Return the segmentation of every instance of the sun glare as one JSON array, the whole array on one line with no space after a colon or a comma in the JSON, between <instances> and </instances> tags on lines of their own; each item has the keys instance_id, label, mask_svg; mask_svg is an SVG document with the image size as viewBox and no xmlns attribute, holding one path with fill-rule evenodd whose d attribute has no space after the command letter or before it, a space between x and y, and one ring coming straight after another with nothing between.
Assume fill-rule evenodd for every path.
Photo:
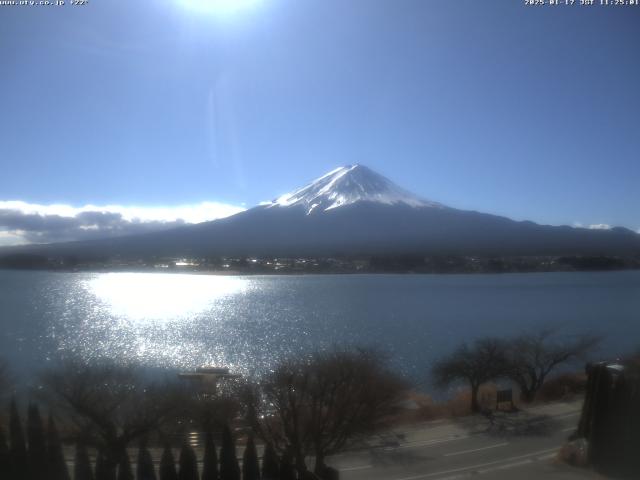
<instances>
[{"instance_id":1,"label":"sun glare","mask_svg":"<svg viewBox=\"0 0 640 480\"><path fill-rule=\"evenodd\" d=\"M240 293L247 287L247 280L240 278L211 276L203 275L124 273L110 273L97 276L87 282L85 287L107 306L112 314L135 322L146 321L166 321L192 317L206 311L217 300L223 297Z\"/></svg>"},{"instance_id":2,"label":"sun glare","mask_svg":"<svg viewBox=\"0 0 640 480\"><path fill-rule=\"evenodd\" d=\"M189 9L203 13L222 14L232 13L249 7L258 3L261 0L180 0L182 5Z\"/></svg>"}]
</instances>

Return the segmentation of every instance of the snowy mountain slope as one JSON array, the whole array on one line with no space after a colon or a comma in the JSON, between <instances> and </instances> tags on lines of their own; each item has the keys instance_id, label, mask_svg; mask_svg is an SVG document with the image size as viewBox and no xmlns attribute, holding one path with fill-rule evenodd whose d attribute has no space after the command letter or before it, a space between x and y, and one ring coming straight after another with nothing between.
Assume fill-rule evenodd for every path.
<instances>
[{"instance_id":1,"label":"snowy mountain slope","mask_svg":"<svg viewBox=\"0 0 640 480\"><path fill-rule=\"evenodd\" d=\"M532 222L518 222L499 216L447 207L411 194L384 177L363 166L356 165L338 168L307 185L264 205L260 205L227 218L150 234L72 243L18 247L11 251L32 252L55 256L143 258L157 256L305 256L402 254L445 255L601 255L605 254L640 255L640 235L626 229L592 230L562 226L539 225Z\"/></svg>"},{"instance_id":2,"label":"snowy mountain slope","mask_svg":"<svg viewBox=\"0 0 640 480\"><path fill-rule=\"evenodd\" d=\"M401 188L385 177L362 165L348 165L333 170L294 192L283 195L271 202L270 207L278 207L303 206L308 214L320 211L325 211L363 201L391 205L403 204L414 207L446 208L441 204L423 199Z\"/></svg>"}]
</instances>

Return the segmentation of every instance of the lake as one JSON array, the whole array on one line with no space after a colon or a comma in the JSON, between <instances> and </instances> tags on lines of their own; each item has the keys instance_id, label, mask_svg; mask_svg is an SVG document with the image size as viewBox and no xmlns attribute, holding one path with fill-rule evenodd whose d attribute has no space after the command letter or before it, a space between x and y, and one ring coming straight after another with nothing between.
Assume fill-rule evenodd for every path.
<instances>
[{"instance_id":1,"label":"lake","mask_svg":"<svg viewBox=\"0 0 640 480\"><path fill-rule=\"evenodd\" d=\"M148 367L191 368L205 364L225 365L244 374L263 372L284 356L309 352L337 344L375 346L388 351L396 367L422 385L428 385L428 369L434 359L449 352L461 342L487 335L512 335L543 327L555 327L564 335L591 332L606 335L597 357L610 358L640 347L640 271L596 273L550 273L487 275L324 275L294 276L228 276L162 273L67 273L0 270L0 355L10 361L14 372L28 374L67 354L91 359L103 357L137 362Z\"/></svg>"}]
</instances>

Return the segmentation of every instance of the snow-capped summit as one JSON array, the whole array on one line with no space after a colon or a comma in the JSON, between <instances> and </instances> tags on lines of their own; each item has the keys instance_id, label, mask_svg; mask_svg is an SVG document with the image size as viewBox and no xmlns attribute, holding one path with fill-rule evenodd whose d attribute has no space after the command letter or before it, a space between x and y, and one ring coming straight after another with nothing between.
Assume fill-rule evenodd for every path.
<instances>
[{"instance_id":1,"label":"snow-capped summit","mask_svg":"<svg viewBox=\"0 0 640 480\"><path fill-rule=\"evenodd\" d=\"M370 202L390 205L397 204L402 204L414 207L421 207L444 208L441 204L423 199L401 188L388 179L365 166L356 164L340 167L320 177L309 184L291 193L283 195L272 201L269 206L273 207L277 206L284 207L303 205L308 215L313 212L326 211L339 207L359 202Z\"/></svg>"}]
</instances>

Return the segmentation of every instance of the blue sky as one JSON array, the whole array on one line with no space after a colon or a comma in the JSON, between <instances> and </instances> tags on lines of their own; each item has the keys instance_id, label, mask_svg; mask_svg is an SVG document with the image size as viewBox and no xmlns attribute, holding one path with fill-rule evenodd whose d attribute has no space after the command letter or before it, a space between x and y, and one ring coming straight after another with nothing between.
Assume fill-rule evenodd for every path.
<instances>
[{"instance_id":1,"label":"blue sky","mask_svg":"<svg viewBox=\"0 0 640 480\"><path fill-rule=\"evenodd\" d=\"M0 65L2 69L0 133L0 208L34 212L40 215L52 214L51 205L133 207L201 207L204 201L219 205L222 212L272 199L342 164L363 163L419 195L449 205L553 224L608 224L640 229L640 7L528 7L519 1L347 0L235 0L194 0L165 0L126 2L92 0L84 7L0 7ZM5 238L20 236L5 225ZM167 221L181 220L177 214L167 214Z\"/></svg>"}]
</instances>

